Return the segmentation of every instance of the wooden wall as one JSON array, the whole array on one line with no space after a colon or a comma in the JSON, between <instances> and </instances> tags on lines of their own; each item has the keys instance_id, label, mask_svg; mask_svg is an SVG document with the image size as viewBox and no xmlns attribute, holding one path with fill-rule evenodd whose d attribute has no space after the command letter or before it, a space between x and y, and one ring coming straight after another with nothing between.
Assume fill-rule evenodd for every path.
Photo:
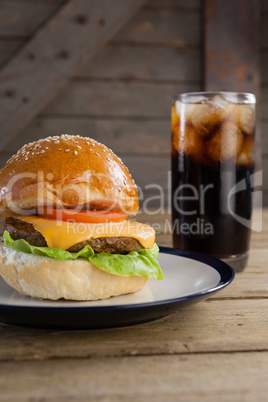
<instances>
[{"instance_id":1,"label":"wooden wall","mask_svg":"<svg viewBox=\"0 0 268 402\"><path fill-rule=\"evenodd\" d=\"M25 143L50 135L65 133L85 135L97 139L113 149L124 161L129 168L139 186L143 189L149 184L156 183L167 189L170 163L170 108L173 97L180 92L203 90L203 0L150 0L123 30L81 71L71 81L42 112L9 143L0 155L0 165L4 164L7 158ZM61 0L2 0L0 4L0 63L5 63L27 39L31 37L41 24L49 18L65 2ZM261 103L263 148L263 166L266 172L264 183L265 190L264 199L268 205L268 118L266 114L268 103L268 1L262 0L261 41L260 49L262 80ZM147 189L147 196L159 194L156 189Z\"/></svg>"}]
</instances>

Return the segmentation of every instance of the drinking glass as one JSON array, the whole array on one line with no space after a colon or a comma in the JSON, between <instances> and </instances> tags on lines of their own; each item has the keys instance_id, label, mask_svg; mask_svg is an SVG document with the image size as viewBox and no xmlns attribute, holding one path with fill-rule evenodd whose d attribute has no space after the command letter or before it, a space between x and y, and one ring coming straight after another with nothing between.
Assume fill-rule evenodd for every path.
<instances>
[{"instance_id":1,"label":"drinking glass","mask_svg":"<svg viewBox=\"0 0 268 402\"><path fill-rule=\"evenodd\" d=\"M177 97L172 106L172 212L173 246L180 249L205 253L227 261L236 271L240 271L246 266L249 252L251 229L252 203L252 185L254 169L255 104L256 100L254 95L249 93L219 92L184 93Z\"/></svg>"}]
</instances>

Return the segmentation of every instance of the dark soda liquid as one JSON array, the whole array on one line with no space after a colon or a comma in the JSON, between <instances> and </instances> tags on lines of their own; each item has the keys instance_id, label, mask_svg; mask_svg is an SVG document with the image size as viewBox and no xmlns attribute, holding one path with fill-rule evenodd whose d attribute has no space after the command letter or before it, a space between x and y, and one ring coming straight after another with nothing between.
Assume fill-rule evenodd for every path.
<instances>
[{"instance_id":1,"label":"dark soda liquid","mask_svg":"<svg viewBox=\"0 0 268 402\"><path fill-rule=\"evenodd\" d=\"M252 204L250 176L254 171L254 166L240 166L232 162L213 162L206 164L196 161L190 156L180 153L176 153L173 149L172 162L172 192L173 196L172 205L173 237L173 244L175 248L209 254L221 258L242 254L249 250L250 236L250 222L252 211Z\"/></svg>"}]
</instances>

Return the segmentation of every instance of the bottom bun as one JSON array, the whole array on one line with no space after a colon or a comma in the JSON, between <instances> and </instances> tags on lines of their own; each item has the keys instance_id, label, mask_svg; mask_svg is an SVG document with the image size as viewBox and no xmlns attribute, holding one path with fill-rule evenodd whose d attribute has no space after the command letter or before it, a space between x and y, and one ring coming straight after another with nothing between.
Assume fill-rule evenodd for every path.
<instances>
[{"instance_id":1,"label":"bottom bun","mask_svg":"<svg viewBox=\"0 0 268 402\"><path fill-rule=\"evenodd\" d=\"M22 294L37 298L56 300L63 298L67 300L77 300L82 301L103 299L124 294L136 292L146 285L149 279L136 276L124 277L108 273L98 268L93 264L85 260L65 261L61 261L51 258L29 254L22 252L10 249L0 244L0 274L8 284Z\"/></svg>"}]
</instances>

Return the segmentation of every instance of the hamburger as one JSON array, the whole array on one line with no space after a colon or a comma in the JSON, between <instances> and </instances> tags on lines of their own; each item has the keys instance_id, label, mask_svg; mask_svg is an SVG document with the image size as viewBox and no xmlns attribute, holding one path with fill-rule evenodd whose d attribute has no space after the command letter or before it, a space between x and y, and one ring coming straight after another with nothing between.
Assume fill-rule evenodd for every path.
<instances>
[{"instance_id":1,"label":"hamburger","mask_svg":"<svg viewBox=\"0 0 268 402\"><path fill-rule=\"evenodd\" d=\"M163 275L157 260L158 248L155 242L155 232L150 226L137 222L132 218L138 213L139 205L137 188L126 166L110 149L94 140L86 137L66 135L45 138L23 146L6 164L0 172L0 211L4 221L3 241L0 247L0 273L6 282L20 293L36 298L56 300L63 298L69 300L97 300L134 292L144 287L150 278L162 279Z\"/></svg>"}]
</instances>

